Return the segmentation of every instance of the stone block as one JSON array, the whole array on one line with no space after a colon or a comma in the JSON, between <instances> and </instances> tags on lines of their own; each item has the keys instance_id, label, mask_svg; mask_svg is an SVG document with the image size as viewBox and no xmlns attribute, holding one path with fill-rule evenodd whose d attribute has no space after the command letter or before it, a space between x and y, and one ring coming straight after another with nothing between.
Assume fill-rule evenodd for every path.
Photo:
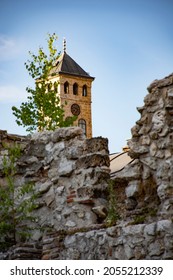
<instances>
[{"instance_id":1,"label":"stone block","mask_svg":"<svg viewBox=\"0 0 173 280\"><path fill-rule=\"evenodd\" d=\"M55 192L56 194L61 196L65 190L65 187L63 186L58 186L55 190Z\"/></svg>"},{"instance_id":2,"label":"stone block","mask_svg":"<svg viewBox=\"0 0 173 280\"><path fill-rule=\"evenodd\" d=\"M76 127L61 128L54 131L54 132L51 136L51 140L55 143L60 141L62 140L66 140L66 141L70 139L74 138L78 136L82 136L83 134L83 130L79 127L76 126Z\"/></svg>"},{"instance_id":3,"label":"stone block","mask_svg":"<svg viewBox=\"0 0 173 280\"><path fill-rule=\"evenodd\" d=\"M148 250L150 257L154 258L152 259L158 259L155 257L159 257L159 259L162 259L162 257L161 257L164 252L165 248L164 247L164 243L163 239L156 239L154 243L153 241L150 245L149 243Z\"/></svg>"},{"instance_id":4,"label":"stone block","mask_svg":"<svg viewBox=\"0 0 173 280\"><path fill-rule=\"evenodd\" d=\"M68 220L65 224L65 226L71 228L76 226L77 225L74 221Z\"/></svg>"},{"instance_id":5,"label":"stone block","mask_svg":"<svg viewBox=\"0 0 173 280\"><path fill-rule=\"evenodd\" d=\"M156 142L152 142L150 146L150 154L153 158L155 156L158 149L157 146Z\"/></svg>"},{"instance_id":6,"label":"stone block","mask_svg":"<svg viewBox=\"0 0 173 280\"><path fill-rule=\"evenodd\" d=\"M33 134L32 133L31 141L34 141L36 143L44 143L44 145L46 144L50 141L52 133L51 131L44 131L42 132L37 132Z\"/></svg>"},{"instance_id":7,"label":"stone block","mask_svg":"<svg viewBox=\"0 0 173 280\"><path fill-rule=\"evenodd\" d=\"M72 173L75 168L75 165L73 161L69 161L65 158L62 158L59 164L58 171L57 169L59 176L65 176L69 177Z\"/></svg>"},{"instance_id":8,"label":"stone block","mask_svg":"<svg viewBox=\"0 0 173 280\"><path fill-rule=\"evenodd\" d=\"M91 154L84 156L80 157L77 161L76 164L76 168L87 168L101 166L105 166L109 167L110 164L109 157L108 155L103 155L99 153L95 153L97 154Z\"/></svg>"},{"instance_id":9,"label":"stone block","mask_svg":"<svg viewBox=\"0 0 173 280\"><path fill-rule=\"evenodd\" d=\"M161 220L157 222L157 226L156 231L158 232L162 232L166 233L171 234L173 235L173 222L170 220Z\"/></svg>"},{"instance_id":10,"label":"stone block","mask_svg":"<svg viewBox=\"0 0 173 280\"><path fill-rule=\"evenodd\" d=\"M129 236L130 238L130 235L134 235L134 236L138 235L139 236L143 236L143 233L145 226L144 224L140 224L136 225L130 225L123 228L122 227L124 237L125 236Z\"/></svg>"},{"instance_id":11,"label":"stone block","mask_svg":"<svg viewBox=\"0 0 173 280\"><path fill-rule=\"evenodd\" d=\"M144 229L144 234L146 237L147 239L147 236L155 236L156 232L156 226L157 226L156 222L153 222L153 223L146 225Z\"/></svg>"},{"instance_id":12,"label":"stone block","mask_svg":"<svg viewBox=\"0 0 173 280\"><path fill-rule=\"evenodd\" d=\"M39 194L43 194L49 191L50 187L52 186L52 182L48 181L47 181L44 183L39 185L38 190L38 192Z\"/></svg>"},{"instance_id":13,"label":"stone block","mask_svg":"<svg viewBox=\"0 0 173 280\"><path fill-rule=\"evenodd\" d=\"M107 155L109 151L108 150L108 140L107 138L99 137L94 137L96 138L86 139L85 141L86 145L86 149L87 153L95 153L100 152L100 153L102 152L103 154L107 153Z\"/></svg>"},{"instance_id":14,"label":"stone block","mask_svg":"<svg viewBox=\"0 0 173 280\"><path fill-rule=\"evenodd\" d=\"M156 170L157 168L157 161L155 159L148 156L146 157L144 157L140 159L141 162L152 169L152 170Z\"/></svg>"},{"instance_id":15,"label":"stone block","mask_svg":"<svg viewBox=\"0 0 173 280\"><path fill-rule=\"evenodd\" d=\"M45 197L44 196L44 200L47 206L48 206L49 208L52 203L53 202L54 202L55 197L55 193L53 188L51 188L47 193Z\"/></svg>"},{"instance_id":16,"label":"stone block","mask_svg":"<svg viewBox=\"0 0 173 280\"><path fill-rule=\"evenodd\" d=\"M125 190L126 195L128 198L132 197L136 197L139 193L139 181L135 180L137 181L133 181L129 183Z\"/></svg>"}]
</instances>

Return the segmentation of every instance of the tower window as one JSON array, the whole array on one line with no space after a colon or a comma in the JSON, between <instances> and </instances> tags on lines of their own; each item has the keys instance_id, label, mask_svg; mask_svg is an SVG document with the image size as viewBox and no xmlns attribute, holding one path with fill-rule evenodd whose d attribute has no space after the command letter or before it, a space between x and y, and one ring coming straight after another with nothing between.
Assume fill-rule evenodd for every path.
<instances>
[{"instance_id":1,"label":"tower window","mask_svg":"<svg viewBox=\"0 0 173 280\"><path fill-rule=\"evenodd\" d=\"M66 81L64 84L64 93L67 94L69 93L69 83Z\"/></svg>"},{"instance_id":2,"label":"tower window","mask_svg":"<svg viewBox=\"0 0 173 280\"><path fill-rule=\"evenodd\" d=\"M78 122L78 126L81 127L84 132L85 136L86 134L86 121L84 119L80 119Z\"/></svg>"},{"instance_id":3,"label":"tower window","mask_svg":"<svg viewBox=\"0 0 173 280\"><path fill-rule=\"evenodd\" d=\"M48 83L47 88L48 92L50 92L52 88L52 83L50 83L52 82Z\"/></svg>"},{"instance_id":4,"label":"tower window","mask_svg":"<svg viewBox=\"0 0 173 280\"><path fill-rule=\"evenodd\" d=\"M75 83L73 85L73 94L76 95L78 94L78 85L79 84Z\"/></svg>"},{"instance_id":5,"label":"tower window","mask_svg":"<svg viewBox=\"0 0 173 280\"><path fill-rule=\"evenodd\" d=\"M82 96L87 96L87 86L85 84L82 89Z\"/></svg>"},{"instance_id":6,"label":"tower window","mask_svg":"<svg viewBox=\"0 0 173 280\"><path fill-rule=\"evenodd\" d=\"M54 84L54 92L56 92L57 94L58 90L58 83L56 81Z\"/></svg>"}]
</instances>

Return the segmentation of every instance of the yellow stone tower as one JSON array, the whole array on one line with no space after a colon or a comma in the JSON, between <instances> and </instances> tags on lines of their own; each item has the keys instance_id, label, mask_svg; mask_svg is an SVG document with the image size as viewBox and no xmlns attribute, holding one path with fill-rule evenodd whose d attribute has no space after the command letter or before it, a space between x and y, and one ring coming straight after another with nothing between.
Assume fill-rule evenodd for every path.
<instances>
[{"instance_id":1,"label":"yellow stone tower","mask_svg":"<svg viewBox=\"0 0 173 280\"><path fill-rule=\"evenodd\" d=\"M91 99L91 95L92 81L95 79L92 77L79 66L66 52L66 43L64 40L64 47L63 52L57 60L55 66L52 70L50 80L58 94L59 95L61 104L67 103L64 108L65 112L65 117L73 116L73 115L77 116L77 120L75 121L74 125L80 126L84 131L87 138L92 138L92 128Z\"/></svg>"}]
</instances>

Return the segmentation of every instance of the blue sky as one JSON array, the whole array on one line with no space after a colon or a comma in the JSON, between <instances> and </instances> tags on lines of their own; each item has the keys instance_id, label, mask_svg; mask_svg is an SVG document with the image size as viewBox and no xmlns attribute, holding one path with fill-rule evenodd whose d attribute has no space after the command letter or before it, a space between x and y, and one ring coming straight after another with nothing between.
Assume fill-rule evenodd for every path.
<instances>
[{"instance_id":1,"label":"blue sky","mask_svg":"<svg viewBox=\"0 0 173 280\"><path fill-rule=\"evenodd\" d=\"M38 48L46 44L46 34L55 32L58 36L57 50L62 51L63 36L67 41L67 53L86 71L95 77L92 92L92 104L93 136L101 136L109 138L109 149L111 153L119 151L126 145L126 140L131 138L131 129L140 116L135 107L143 106L143 100L146 94L148 85L155 79L161 79L173 72L173 0L104 0L91 0L83 1L76 0L70 1L48 0L0 0L0 128L16 134L26 134L22 127L18 127L12 114L11 107L14 105L19 107L22 101L26 100L27 93L25 88L33 83L26 70L24 64L29 57L28 50L37 53Z\"/></svg>"}]
</instances>

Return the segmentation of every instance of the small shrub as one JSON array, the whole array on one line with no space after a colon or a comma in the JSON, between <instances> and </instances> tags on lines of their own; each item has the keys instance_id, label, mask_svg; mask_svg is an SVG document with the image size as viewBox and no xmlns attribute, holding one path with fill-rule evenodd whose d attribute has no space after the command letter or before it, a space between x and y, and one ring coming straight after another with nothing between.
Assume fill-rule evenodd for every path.
<instances>
[{"instance_id":1,"label":"small shrub","mask_svg":"<svg viewBox=\"0 0 173 280\"><path fill-rule=\"evenodd\" d=\"M21 155L21 151L19 146L15 145L14 147L6 147L8 154L4 156L3 161L3 173L5 177L6 185L0 187L0 249L3 250L7 248L16 243L16 236L18 236L23 240L30 236L30 228L31 227L27 226L28 221L35 221L31 214L36 207L34 203L36 196L34 192L34 188L33 183L29 182L15 189L14 178L16 171L16 161Z\"/></svg>"},{"instance_id":2,"label":"small shrub","mask_svg":"<svg viewBox=\"0 0 173 280\"><path fill-rule=\"evenodd\" d=\"M111 180L110 179L108 186L108 190L109 194L108 199L109 197L108 213L106 221L106 223L108 226L112 226L116 224L116 223L119 218L119 214L117 212L116 195L114 189L114 182Z\"/></svg>"},{"instance_id":3,"label":"small shrub","mask_svg":"<svg viewBox=\"0 0 173 280\"><path fill-rule=\"evenodd\" d=\"M143 224L145 222L146 216L144 215L139 215L141 216L136 216L132 222L131 221L131 225L139 224Z\"/></svg>"}]
</instances>

